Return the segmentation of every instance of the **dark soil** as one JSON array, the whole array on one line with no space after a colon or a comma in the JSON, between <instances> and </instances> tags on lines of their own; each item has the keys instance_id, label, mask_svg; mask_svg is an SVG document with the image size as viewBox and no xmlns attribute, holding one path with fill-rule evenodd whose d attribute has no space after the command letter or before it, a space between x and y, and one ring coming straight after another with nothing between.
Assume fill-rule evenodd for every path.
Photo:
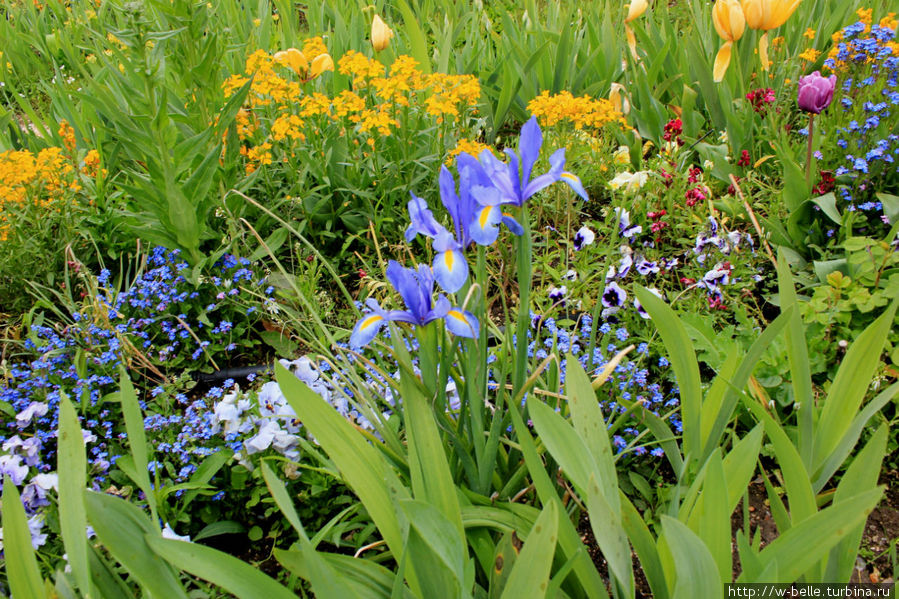
<instances>
[{"instance_id":1,"label":"dark soil","mask_svg":"<svg viewBox=\"0 0 899 599\"><path fill-rule=\"evenodd\" d=\"M856 565L851 582L893 582L894 565L890 553L890 547L899 540L899 471L885 470L881 475L880 484L886 485L887 489L881 502L868 517L866 524ZM762 549L778 537L778 531L772 516L763 482L759 478L750 484L747 490L749 503L748 509L749 529L753 539L758 533ZM609 581L608 567L598 547L592 532L587 514L583 513L578 524L579 533L594 563L604 580ZM731 521L733 536L733 575L735 580L741 571L736 545L736 532L745 529L745 513L742 501L732 516ZM639 564L637 557L633 555L636 591L636 598L652 598L651 590Z\"/></svg>"}]
</instances>

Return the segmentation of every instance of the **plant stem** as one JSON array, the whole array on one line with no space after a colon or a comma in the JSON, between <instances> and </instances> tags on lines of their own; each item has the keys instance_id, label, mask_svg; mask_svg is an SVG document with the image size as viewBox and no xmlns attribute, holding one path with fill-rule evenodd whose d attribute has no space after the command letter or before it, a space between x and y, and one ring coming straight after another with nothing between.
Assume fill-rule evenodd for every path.
<instances>
[{"instance_id":1,"label":"plant stem","mask_svg":"<svg viewBox=\"0 0 899 599\"><path fill-rule=\"evenodd\" d=\"M808 138L807 149L806 176L806 182L808 187L811 188L812 182L813 162L812 164L813 154L814 121L814 113L810 113L809 117Z\"/></svg>"}]
</instances>

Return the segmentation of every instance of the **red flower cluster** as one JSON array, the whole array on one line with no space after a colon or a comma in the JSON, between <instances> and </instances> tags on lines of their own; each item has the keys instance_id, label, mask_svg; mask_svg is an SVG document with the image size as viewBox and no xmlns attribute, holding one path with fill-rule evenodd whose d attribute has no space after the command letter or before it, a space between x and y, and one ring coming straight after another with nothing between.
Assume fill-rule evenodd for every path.
<instances>
[{"instance_id":1,"label":"red flower cluster","mask_svg":"<svg viewBox=\"0 0 899 599\"><path fill-rule=\"evenodd\" d=\"M707 198L707 189L700 185L689 189L685 192L686 203L688 207L693 207L697 203Z\"/></svg>"},{"instance_id":2,"label":"red flower cluster","mask_svg":"<svg viewBox=\"0 0 899 599\"><path fill-rule=\"evenodd\" d=\"M693 183L698 182L704 170L700 167L690 167L688 174L688 182Z\"/></svg>"},{"instance_id":3,"label":"red flower cluster","mask_svg":"<svg viewBox=\"0 0 899 599\"><path fill-rule=\"evenodd\" d=\"M835 179L831 171L821 171L821 178L817 185L812 188L812 193L819 195L823 195L832 191L835 187Z\"/></svg>"},{"instance_id":4,"label":"red flower cluster","mask_svg":"<svg viewBox=\"0 0 899 599\"><path fill-rule=\"evenodd\" d=\"M751 91L746 94L746 99L750 101L754 111L757 113L764 114L767 109L769 104L773 104L775 101L775 96L773 88L760 88Z\"/></svg>"},{"instance_id":5,"label":"red flower cluster","mask_svg":"<svg viewBox=\"0 0 899 599\"><path fill-rule=\"evenodd\" d=\"M669 226L669 223L660 220L667 214L666 210L662 209L658 211L652 211L647 213L648 218L653 221L650 228L653 233L659 233ZM660 237L656 237L656 242L662 241Z\"/></svg>"},{"instance_id":6,"label":"red flower cluster","mask_svg":"<svg viewBox=\"0 0 899 599\"><path fill-rule=\"evenodd\" d=\"M663 139L667 142L675 141L679 145L683 145L684 141L680 137L683 132L683 125L681 119L677 118L669 121L664 127Z\"/></svg>"},{"instance_id":7,"label":"red flower cluster","mask_svg":"<svg viewBox=\"0 0 899 599\"><path fill-rule=\"evenodd\" d=\"M660 174L663 180L664 185L668 188L670 188L673 182L673 174L669 172L663 168L660 169Z\"/></svg>"},{"instance_id":8,"label":"red flower cluster","mask_svg":"<svg viewBox=\"0 0 899 599\"><path fill-rule=\"evenodd\" d=\"M741 156L737 163L738 166L749 166L751 163L751 159L748 150L741 150Z\"/></svg>"}]
</instances>

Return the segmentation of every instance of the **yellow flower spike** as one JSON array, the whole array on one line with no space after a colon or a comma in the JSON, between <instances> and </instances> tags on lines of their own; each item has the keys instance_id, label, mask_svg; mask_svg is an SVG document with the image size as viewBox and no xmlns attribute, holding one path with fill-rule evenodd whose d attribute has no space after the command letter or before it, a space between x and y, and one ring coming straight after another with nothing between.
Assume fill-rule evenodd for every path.
<instances>
[{"instance_id":1,"label":"yellow flower spike","mask_svg":"<svg viewBox=\"0 0 899 599\"><path fill-rule=\"evenodd\" d=\"M334 71L334 64L333 60L329 54L321 54L313 59L310 69L310 78L316 78L324 72L327 71Z\"/></svg>"},{"instance_id":2,"label":"yellow flower spike","mask_svg":"<svg viewBox=\"0 0 899 599\"><path fill-rule=\"evenodd\" d=\"M745 30L746 22L742 8L737 0L718 0L714 6L712 14L714 26L719 36L726 41L719 50L716 56L713 71L714 81L719 82L723 79L730 62L733 43L741 38Z\"/></svg>"},{"instance_id":3,"label":"yellow flower spike","mask_svg":"<svg viewBox=\"0 0 899 599\"><path fill-rule=\"evenodd\" d=\"M632 0L628 7L628 13L625 19L625 31L628 44L631 54L635 60L639 60L636 50L636 42L635 35L629 23L644 14L648 7L648 0Z\"/></svg>"},{"instance_id":4,"label":"yellow flower spike","mask_svg":"<svg viewBox=\"0 0 899 599\"><path fill-rule=\"evenodd\" d=\"M375 15L373 19L371 31L371 42L375 52L379 52L387 48L394 33L380 17L379 15Z\"/></svg>"},{"instance_id":5,"label":"yellow flower spike","mask_svg":"<svg viewBox=\"0 0 899 599\"><path fill-rule=\"evenodd\" d=\"M742 7L746 23L751 29L765 31L759 42L758 51L763 69L767 71L769 67L768 52L768 31L783 25L799 5L802 0L741 0Z\"/></svg>"},{"instance_id":6,"label":"yellow flower spike","mask_svg":"<svg viewBox=\"0 0 899 599\"><path fill-rule=\"evenodd\" d=\"M303 53L299 50L295 48L289 48L289 49L275 53L272 58L280 64L288 67L295 71L299 76L304 77L309 67L308 61Z\"/></svg>"}]
</instances>

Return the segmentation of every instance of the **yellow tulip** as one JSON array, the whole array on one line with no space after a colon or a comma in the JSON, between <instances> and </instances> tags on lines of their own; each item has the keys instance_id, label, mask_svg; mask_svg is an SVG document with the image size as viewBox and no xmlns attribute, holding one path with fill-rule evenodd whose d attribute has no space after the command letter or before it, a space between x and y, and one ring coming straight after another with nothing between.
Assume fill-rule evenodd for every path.
<instances>
[{"instance_id":1,"label":"yellow tulip","mask_svg":"<svg viewBox=\"0 0 899 599\"><path fill-rule=\"evenodd\" d=\"M764 70L768 71L768 31L783 25L799 5L802 0L742 0L742 7L746 22L751 29L765 31L759 41L759 55Z\"/></svg>"},{"instance_id":2,"label":"yellow tulip","mask_svg":"<svg viewBox=\"0 0 899 599\"><path fill-rule=\"evenodd\" d=\"M628 44L631 54L635 60L639 60L636 50L636 41L634 33L629 24L633 20L643 15L646 11L648 7L648 0L632 0L628 7L628 13L625 19L625 31Z\"/></svg>"},{"instance_id":3,"label":"yellow tulip","mask_svg":"<svg viewBox=\"0 0 899 599\"><path fill-rule=\"evenodd\" d=\"M299 76L304 77L309 65L305 55L299 50L295 48L289 48L289 49L275 53L272 58L281 65L286 66L294 70Z\"/></svg>"},{"instance_id":4,"label":"yellow tulip","mask_svg":"<svg viewBox=\"0 0 899 599\"><path fill-rule=\"evenodd\" d=\"M371 40L373 48L376 52L380 52L388 47L390 39L393 37L394 33L378 15L375 15L372 23L371 36Z\"/></svg>"},{"instance_id":5,"label":"yellow tulip","mask_svg":"<svg viewBox=\"0 0 899 599\"><path fill-rule=\"evenodd\" d=\"M334 71L334 63L329 54L324 53L319 55L313 60L311 64L309 78L315 78L325 71Z\"/></svg>"},{"instance_id":6,"label":"yellow tulip","mask_svg":"<svg viewBox=\"0 0 899 599\"><path fill-rule=\"evenodd\" d=\"M630 108L629 103L626 97L626 89L620 84L612 82L609 95L609 99L615 109L623 115L628 115Z\"/></svg>"},{"instance_id":7,"label":"yellow tulip","mask_svg":"<svg viewBox=\"0 0 899 599\"><path fill-rule=\"evenodd\" d=\"M712 14L714 26L719 36L726 41L719 50L715 60L713 72L715 82L721 82L730 62L733 43L741 38L745 30L746 22L742 8L737 0L716 0Z\"/></svg>"}]
</instances>

